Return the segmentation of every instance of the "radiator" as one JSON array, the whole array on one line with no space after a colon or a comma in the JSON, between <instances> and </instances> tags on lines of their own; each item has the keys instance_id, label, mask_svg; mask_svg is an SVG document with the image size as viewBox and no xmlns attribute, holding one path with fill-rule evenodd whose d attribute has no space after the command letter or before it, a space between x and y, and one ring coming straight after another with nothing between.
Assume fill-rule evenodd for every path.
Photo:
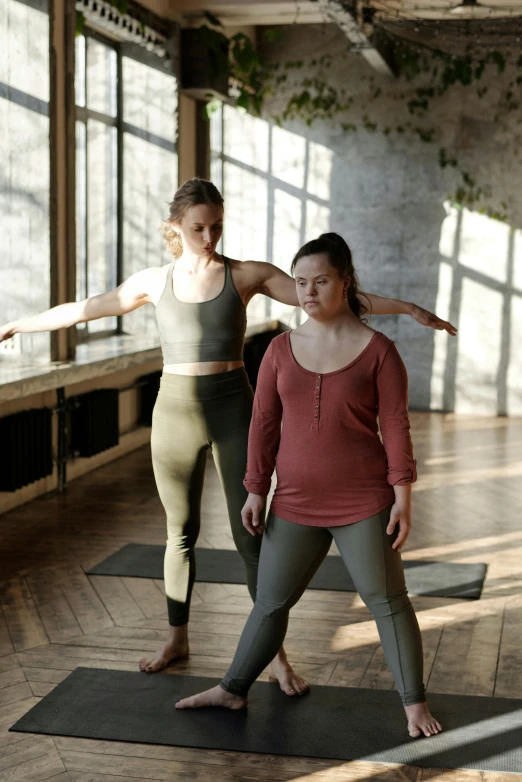
<instances>
[{"instance_id":1,"label":"radiator","mask_svg":"<svg viewBox=\"0 0 522 782\"><path fill-rule=\"evenodd\" d=\"M69 399L70 411L70 449L74 455L89 457L115 446L119 444L119 389L98 389Z\"/></svg>"},{"instance_id":2,"label":"radiator","mask_svg":"<svg viewBox=\"0 0 522 782\"><path fill-rule=\"evenodd\" d=\"M52 411L47 408L39 408L22 411L0 419L0 491L12 492L53 473L52 428Z\"/></svg>"}]
</instances>

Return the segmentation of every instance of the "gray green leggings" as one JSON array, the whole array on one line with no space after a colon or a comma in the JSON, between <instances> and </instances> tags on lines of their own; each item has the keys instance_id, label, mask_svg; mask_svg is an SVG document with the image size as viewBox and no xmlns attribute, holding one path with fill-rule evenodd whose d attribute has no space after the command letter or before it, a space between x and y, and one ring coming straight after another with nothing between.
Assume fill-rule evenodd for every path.
<instances>
[{"instance_id":1,"label":"gray green leggings","mask_svg":"<svg viewBox=\"0 0 522 782\"><path fill-rule=\"evenodd\" d=\"M226 691L244 697L256 679L275 656L285 637L290 609L296 604L327 554L333 537L361 597L371 611L376 621L384 653L404 705L425 702L422 641L415 613L408 597L400 554L392 548L393 537L385 534L390 514L389 508L363 521L345 526L327 528L306 526L288 522L270 513L262 543L256 602L243 631L234 659L221 684Z\"/></svg>"},{"instance_id":2,"label":"gray green leggings","mask_svg":"<svg viewBox=\"0 0 522 782\"><path fill-rule=\"evenodd\" d=\"M153 414L151 441L153 467L159 495L167 515L167 540L164 569L169 622L173 627L188 623L191 594L195 578L195 560L194 551L200 528L200 509L207 450L211 448L218 473L224 490L234 542L245 563L247 582L251 597L255 599L261 539L250 535L242 525L241 513L247 494L242 483L246 469L248 435L254 394L243 367L229 372L195 377L164 373Z\"/></svg>"}]
</instances>

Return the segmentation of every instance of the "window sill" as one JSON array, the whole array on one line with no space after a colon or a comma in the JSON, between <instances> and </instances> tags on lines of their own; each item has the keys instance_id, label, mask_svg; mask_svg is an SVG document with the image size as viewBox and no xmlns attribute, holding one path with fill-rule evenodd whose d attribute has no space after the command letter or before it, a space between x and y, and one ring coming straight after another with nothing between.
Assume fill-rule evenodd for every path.
<instances>
[{"instance_id":1,"label":"window sill","mask_svg":"<svg viewBox=\"0 0 522 782\"><path fill-rule=\"evenodd\" d=\"M24 358L0 360L0 402L26 397L30 395L60 388L142 364L161 359L161 351L158 336L115 335L107 338L84 343L78 346L76 358L73 362L55 362L47 363L29 362Z\"/></svg>"},{"instance_id":2,"label":"window sill","mask_svg":"<svg viewBox=\"0 0 522 782\"><path fill-rule=\"evenodd\" d=\"M76 359L72 362L61 362L41 363L34 361L28 361L22 357L0 360L0 403L67 386L157 360L161 359L161 350L158 336L114 335L106 338L83 343L77 346ZM288 328L276 319L249 321L246 332L246 343L259 334Z\"/></svg>"}]
</instances>

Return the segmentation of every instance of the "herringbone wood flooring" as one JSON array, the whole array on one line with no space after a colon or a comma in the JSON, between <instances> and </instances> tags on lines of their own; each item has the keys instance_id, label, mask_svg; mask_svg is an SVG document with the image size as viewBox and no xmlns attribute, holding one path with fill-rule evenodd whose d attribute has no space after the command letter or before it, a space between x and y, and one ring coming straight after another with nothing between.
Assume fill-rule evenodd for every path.
<instances>
[{"instance_id":1,"label":"herringbone wood flooring","mask_svg":"<svg viewBox=\"0 0 522 782\"><path fill-rule=\"evenodd\" d=\"M164 543L164 514L156 495L147 447L72 483L65 496L47 496L0 517L1 576L0 591L0 780L43 780L85 782L127 782L139 780L258 780L308 782L428 780L501 782L502 774L407 767L357 762L346 763L38 736L7 732L10 725L79 665L136 671L138 658L157 648L167 630L162 581L86 576L83 571L128 542ZM489 572L482 600L469 602L440 598L412 598L424 636L427 686L433 692L522 697L522 420L467 418L417 413L411 417L420 478L414 489L414 526L404 557L489 563ZM314 683L355 687L393 688L370 615L357 595L309 591L293 611L286 644L290 660ZM230 660L251 604L245 586L196 584L193 602L190 659L172 666L169 672L220 677ZM209 459L203 506L203 528L199 546L233 548L218 477ZM522 779L522 775L504 775L509 780Z\"/></svg>"}]
</instances>

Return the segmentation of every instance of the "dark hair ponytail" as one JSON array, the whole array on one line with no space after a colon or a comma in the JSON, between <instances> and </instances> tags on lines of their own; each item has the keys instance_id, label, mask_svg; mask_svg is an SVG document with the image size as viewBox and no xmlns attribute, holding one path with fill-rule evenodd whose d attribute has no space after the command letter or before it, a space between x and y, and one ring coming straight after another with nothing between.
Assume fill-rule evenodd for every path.
<instances>
[{"instance_id":1,"label":"dark hair ponytail","mask_svg":"<svg viewBox=\"0 0 522 782\"><path fill-rule=\"evenodd\" d=\"M294 257L291 266L291 273L294 274L296 264L302 257L321 254L327 255L330 265L337 270L340 276L350 278L347 294L348 302L353 313L365 323L364 315L368 310L358 297L359 291L359 281L353 265L352 253L348 245L342 236L334 232L323 233L316 239L310 241L301 247Z\"/></svg>"}]
</instances>

